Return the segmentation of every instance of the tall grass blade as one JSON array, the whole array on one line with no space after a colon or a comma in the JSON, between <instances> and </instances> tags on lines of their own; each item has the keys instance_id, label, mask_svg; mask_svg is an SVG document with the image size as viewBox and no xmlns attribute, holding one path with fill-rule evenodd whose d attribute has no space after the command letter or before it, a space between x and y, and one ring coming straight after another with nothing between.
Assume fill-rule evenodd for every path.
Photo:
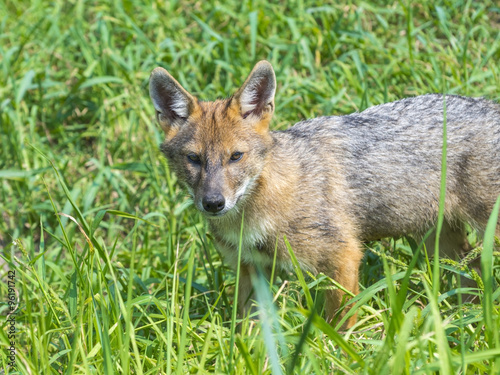
<instances>
[{"instance_id":1,"label":"tall grass blade","mask_svg":"<svg viewBox=\"0 0 500 375\"><path fill-rule=\"evenodd\" d=\"M253 285L259 308L259 315L262 327L262 333L271 365L272 374L282 374L278 352L278 348L286 351L286 345L279 345L275 338L273 331L277 331L276 335L280 338L282 336L280 331L278 318L273 304L273 300L267 284L262 274L260 272L255 276L253 278ZM285 340L281 339L282 343Z\"/></svg>"},{"instance_id":2,"label":"tall grass blade","mask_svg":"<svg viewBox=\"0 0 500 375\"><path fill-rule=\"evenodd\" d=\"M284 241L288 251L293 266L294 272L298 279L303 291L306 298L307 304L309 309L312 310L314 306L313 300L308 286L306 282L299 263L294 253L292 248L287 239L284 235Z\"/></svg>"},{"instance_id":3,"label":"tall grass blade","mask_svg":"<svg viewBox=\"0 0 500 375\"><path fill-rule=\"evenodd\" d=\"M434 261L432 277L432 285L434 298L437 298L439 291L440 282L439 257L439 241L444 219L444 215L446 191L447 161L447 127L446 104L446 96L443 94L443 134L442 151L441 174L441 179L439 203L438 218L436 228L434 255Z\"/></svg>"},{"instance_id":4,"label":"tall grass blade","mask_svg":"<svg viewBox=\"0 0 500 375\"><path fill-rule=\"evenodd\" d=\"M423 282L427 295L429 299L429 303L431 307L431 313L434 330L435 338L436 342L437 352L439 356L439 364L440 372L444 374L449 374L453 373L453 368L451 360L451 355L449 345L446 334L441 317L440 311L437 300L434 296L433 291L429 287L427 282L424 278Z\"/></svg>"},{"instance_id":5,"label":"tall grass blade","mask_svg":"<svg viewBox=\"0 0 500 375\"><path fill-rule=\"evenodd\" d=\"M186 349L187 344L186 340L188 328L190 325L189 313L191 294L192 284L194 265L194 261L195 249L192 247L190 251L190 254L188 262L188 273L185 288L185 294L184 298L185 300L182 322L181 334L180 338L178 359L177 366L177 374L182 375L185 373L184 364L184 357Z\"/></svg>"},{"instance_id":6,"label":"tall grass blade","mask_svg":"<svg viewBox=\"0 0 500 375\"><path fill-rule=\"evenodd\" d=\"M499 314L494 312L495 308L493 302L493 259L494 237L496 232L500 208L500 195L494 206L486 227L483 243L483 250L481 254L481 266L482 278L484 286L483 309L485 327L486 331L486 340L488 341L490 348L500 348L499 331ZM493 365L493 373L500 373L500 358L496 358Z\"/></svg>"},{"instance_id":7,"label":"tall grass blade","mask_svg":"<svg viewBox=\"0 0 500 375\"><path fill-rule=\"evenodd\" d=\"M233 361L233 351L235 339L236 321L237 314L238 308L239 286L241 269L241 258L243 239L244 217L244 210L242 213L238 250L238 255L236 275L235 292L234 296L233 309L231 317L231 325L230 346L230 350L228 372L233 374L233 369L232 365Z\"/></svg>"}]
</instances>

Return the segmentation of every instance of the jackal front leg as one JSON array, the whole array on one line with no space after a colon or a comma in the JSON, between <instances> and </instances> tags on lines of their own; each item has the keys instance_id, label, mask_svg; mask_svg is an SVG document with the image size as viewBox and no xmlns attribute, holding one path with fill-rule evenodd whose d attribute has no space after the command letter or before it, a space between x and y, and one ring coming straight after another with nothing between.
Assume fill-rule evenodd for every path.
<instances>
[{"instance_id":1,"label":"jackal front leg","mask_svg":"<svg viewBox=\"0 0 500 375\"><path fill-rule=\"evenodd\" d=\"M240 268L240 275L238 287L238 314L240 318L243 318L251 311L254 298L254 295L252 283L252 276L254 276L256 271L254 266L249 264L241 263Z\"/></svg>"},{"instance_id":2,"label":"jackal front leg","mask_svg":"<svg viewBox=\"0 0 500 375\"><path fill-rule=\"evenodd\" d=\"M349 247L344 244L334 256L335 261L326 269L322 271L336 281L346 289L355 295L359 292L358 279L360 262L362 257L362 253L359 244L354 240ZM326 291L326 302L325 311L326 319L329 323L334 324L342 319L351 306L345 302L352 298L339 288ZM351 327L355 324L357 318L356 313L342 324L342 329L347 329Z\"/></svg>"}]
</instances>

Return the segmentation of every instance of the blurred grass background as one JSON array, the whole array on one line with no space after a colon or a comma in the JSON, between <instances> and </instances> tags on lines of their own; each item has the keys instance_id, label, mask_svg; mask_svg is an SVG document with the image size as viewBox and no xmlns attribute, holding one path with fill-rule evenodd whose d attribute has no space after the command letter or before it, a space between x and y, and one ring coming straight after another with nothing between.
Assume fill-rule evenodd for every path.
<instances>
[{"instance_id":1,"label":"blurred grass background","mask_svg":"<svg viewBox=\"0 0 500 375\"><path fill-rule=\"evenodd\" d=\"M362 309L355 331L341 335L303 309L304 288L297 280L270 287L275 305L269 325L243 319L236 334L231 329L231 309L235 272L226 268L204 225L157 149L163 135L156 125L147 89L149 73L155 66L163 66L189 91L205 100L231 95L258 60L267 59L274 65L278 84L273 129L284 129L304 118L359 111L373 105L413 95L438 92L500 99L500 5L495 1L349 1L341 2L287 1L60 1L0 1L0 230L1 260L0 314L7 316L7 270L15 269L19 304L17 316L17 368L20 374L203 373L435 373L493 374L500 370L498 255L491 265L495 278L492 291L493 310L485 310L481 292L477 303L463 304L457 296L458 274L468 268L443 263L441 295L436 301L426 295L424 287L433 281L425 264L407 268L413 256L409 242L389 240L369 245L375 252L367 252L361 273ZM9 347L4 319L0 340L1 349ZM329 285L327 280L310 278L307 287ZM5 349L0 356L5 373L10 373ZM409 292L399 280L410 280ZM401 304L393 305L403 290Z\"/></svg>"}]
</instances>

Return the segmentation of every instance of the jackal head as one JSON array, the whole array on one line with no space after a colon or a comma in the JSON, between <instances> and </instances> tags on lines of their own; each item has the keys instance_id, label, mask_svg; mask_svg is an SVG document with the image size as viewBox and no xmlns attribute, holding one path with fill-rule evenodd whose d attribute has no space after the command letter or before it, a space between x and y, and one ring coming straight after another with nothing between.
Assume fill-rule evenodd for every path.
<instances>
[{"instance_id":1,"label":"jackal head","mask_svg":"<svg viewBox=\"0 0 500 375\"><path fill-rule=\"evenodd\" d=\"M237 208L257 185L273 142L268 128L274 109L274 97L276 85L274 72L270 63L262 60L254 68L240 89L231 98L209 102L200 101L189 93L163 68L155 68L151 74L149 88L158 123L165 132L165 140L160 148L169 161L169 165L175 172L179 179L188 189L193 198L196 208L209 217L220 217Z\"/></svg>"}]
</instances>

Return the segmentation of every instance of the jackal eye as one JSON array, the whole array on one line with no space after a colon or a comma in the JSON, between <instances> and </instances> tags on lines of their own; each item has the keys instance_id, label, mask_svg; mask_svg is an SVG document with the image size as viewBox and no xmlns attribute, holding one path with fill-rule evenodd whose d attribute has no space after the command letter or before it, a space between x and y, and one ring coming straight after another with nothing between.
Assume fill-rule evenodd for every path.
<instances>
[{"instance_id":1,"label":"jackal eye","mask_svg":"<svg viewBox=\"0 0 500 375\"><path fill-rule=\"evenodd\" d=\"M236 152L232 154L230 158L231 161L237 161L241 159L243 155L243 153L241 152Z\"/></svg>"},{"instance_id":2,"label":"jackal eye","mask_svg":"<svg viewBox=\"0 0 500 375\"><path fill-rule=\"evenodd\" d=\"M194 153L188 153L187 156L188 160L196 164L198 164L200 163L200 159L199 155L198 155Z\"/></svg>"}]
</instances>

